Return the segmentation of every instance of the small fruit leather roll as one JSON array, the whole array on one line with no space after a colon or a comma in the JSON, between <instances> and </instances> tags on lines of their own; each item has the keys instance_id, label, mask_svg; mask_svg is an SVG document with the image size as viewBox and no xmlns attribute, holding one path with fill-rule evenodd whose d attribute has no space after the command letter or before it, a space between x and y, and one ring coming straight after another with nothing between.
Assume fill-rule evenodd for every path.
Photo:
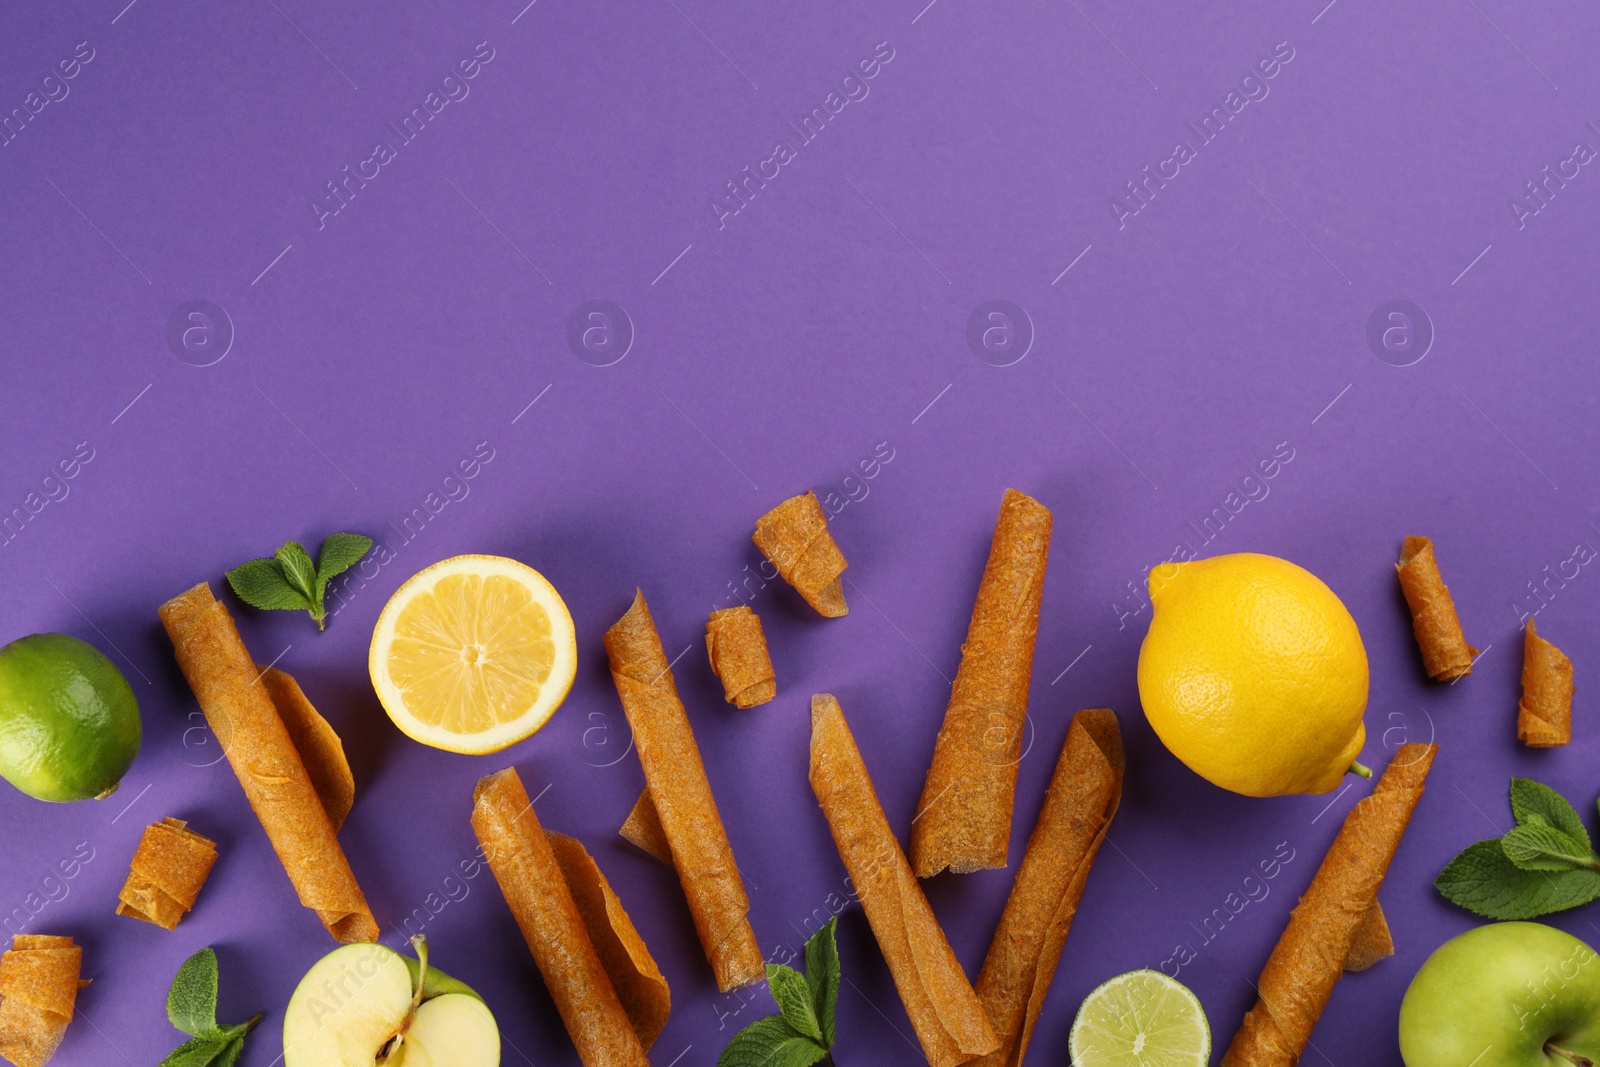
<instances>
[{"instance_id":1,"label":"small fruit leather roll","mask_svg":"<svg viewBox=\"0 0 1600 1067\"><path fill-rule=\"evenodd\" d=\"M929 877L947 869L959 873L1006 866L1018 764L1020 759L1043 586L1053 520L1050 511L1029 496L1008 488L1004 495L954 683L911 834L910 859L919 877Z\"/></svg>"},{"instance_id":2,"label":"small fruit leather roll","mask_svg":"<svg viewBox=\"0 0 1600 1067\"><path fill-rule=\"evenodd\" d=\"M43 1067L56 1052L74 1015L76 995L80 987L89 983L80 980L82 949L68 936L38 935L14 935L12 948L0 956L0 1056L19 1067Z\"/></svg>"},{"instance_id":3,"label":"small fruit leather roll","mask_svg":"<svg viewBox=\"0 0 1600 1067\"><path fill-rule=\"evenodd\" d=\"M1572 701L1575 692L1573 666L1569 658L1558 648L1537 634L1534 620L1530 617L1525 625L1524 663L1522 673L1522 696L1518 704L1517 737L1529 747L1541 748L1562 746L1570 742Z\"/></svg>"},{"instance_id":4,"label":"small fruit leather roll","mask_svg":"<svg viewBox=\"0 0 1600 1067\"><path fill-rule=\"evenodd\" d=\"M1125 762L1117 718L1109 708L1083 710L1074 717L1013 886L976 984L977 995L1000 1041L1000 1048L980 1061L978 1067L1021 1067L1093 863L1120 801Z\"/></svg>"},{"instance_id":5,"label":"small fruit leather roll","mask_svg":"<svg viewBox=\"0 0 1600 1067\"><path fill-rule=\"evenodd\" d=\"M171 931L194 905L217 857L215 842L189 829L183 820L165 818L145 829L131 861L129 874L120 892L115 914L140 919Z\"/></svg>"},{"instance_id":6,"label":"small fruit leather roll","mask_svg":"<svg viewBox=\"0 0 1600 1067\"><path fill-rule=\"evenodd\" d=\"M508 768L480 779L475 789L471 822L489 865L535 961L584 1067L648 1067L644 1049L590 938L576 902L515 768Z\"/></svg>"},{"instance_id":7,"label":"small fruit leather roll","mask_svg":"<svg viewBox=\"0 0 1600 1067\"><path fill-rule=\"evenodd\" d=\"M712 671L722 681L726 701L744 710L770 701L776 696L776 681L760 619L748 606L742 606L714 611L707 622L706 643Z\"/></svg>"},{"instance_id":8,"label":"small fruit leather roll","mask_svg":"<svg viewBox=\"0 0 1600 1067\"><path fill-rule=\"evenodd\" d=\"M1295 1067L1346 964L1358 934L1376 903L1376 896L1417 803L1437 749L1434 744L1402 744L1374 790L1351 810L1304 895L1295 908L1257 983L1258 997L1221 1061L1221 1067Z\"/></svg>"},{"instance_id":9,"label":"small fruit leather roll","mask_svg":"<svg viewBox=\"0 0 1600 1067\"><path fill-rule=\"evenodd\" d=\"M930 1067L954 1067L994 1051L1000 1045L979 1000L947 940L885 816L860 753L838 702L830 693L813 696L809 778L835 842Z\"/></svg>"},{"instance_id":10,"label":"small fruit leather roll","mask_svg":"<svg viewBox=\"0 0 1600 1067\"><path fill-rule=\"evenodd\" d=\"M174 645L176 659L303 905L315 911L327 929L341 943L376 942L380 932L337 838L334 825L275 704L226 607L214 597L208 584L203 582L160 606L160 617Z\"/></svg>"},{"instance_id":11,"label":"small fruit leather roll","mask_svg":"<svg viewBox=\"0 0 1600 1067\"><path fill-rule=\"evenodd\" d=\"M784 579L816 610L825 617L842 617L848 613L840 577L848 564L829 532L826 515L813 491L808 491L783 502L758 519L753 541Z\"/></svg>"},{"instance_id":12,"label":"small fruit leather roll","mask_svg":"<svg viewBox=\"0 0 1600 1067\"><path fill-rule=\"evenodd\" d=\"M1436 681L1449 682L1470 674L1478 650L1467 643L1452 597L1442 579L1431 540L1426 537L1412 535L1405 537L1397 567L1400 584L1412 616L1414 634L1421 652L1426 673Z\"/></svg>"},{"instance_id":13,"label":"small fruit leather roll","mask_svg":"<svg viewBox=\"0 0 1600 1067\"><path fill-rule=\"evenodd\" d=\"M623 617L606 632L604 640L614 681L639 754L648 792L669 846L701 942L722 992L759 982L765 978L765 963L748 918L749 901L684 708L678 697L668 661L642 592L636 590L636 598Z\"/></svg>"}]
</instances>

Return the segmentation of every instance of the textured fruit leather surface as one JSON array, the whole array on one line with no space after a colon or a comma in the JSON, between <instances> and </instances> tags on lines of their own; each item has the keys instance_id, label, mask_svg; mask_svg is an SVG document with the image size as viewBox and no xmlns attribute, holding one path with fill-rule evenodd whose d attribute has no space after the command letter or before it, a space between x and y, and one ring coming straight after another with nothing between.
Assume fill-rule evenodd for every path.
<instances>
[{"instance_id":1,"label":"textured fruit leather surface","mask_svg":"<svg viewBox=\"0 0 1600 1067\"><path fill-rule=\"evenodd\" d=\"M1508 777L1545 780L1593 817L1600 585L1593 248L1600 236L1595 25L1581 2L1246 2L1223 13L1153 1L814 4L481 2L344 11L296 0L222 7L72 0L0 15L0 182L7 204L0 309L0 639L59 630L93 641L124 669L144 709L144 750L111 799L56 808L0 788L0 920L10 932L71 934L84 948L85 991L57 1064L154 1063L179 1043L162 998L181 960L215 943L226 1019L267 1012L243 1063L271 1067L293 984L333 943L296 898L174 664L156 605L284 541L358 530L386 543L319 636L306 616L233 608L254 657L290 671L345 738L359 791L341 840L390 944L426 932L438 965L483 993L503 1026L506 1064L577 1063L467 822L477 777L516 764L546 826L581 838L614 884L673 986L673 1014L652 1055L660 1065L709 1067L736 1028L775 1009L763 988L717 995L674 874L616 837L643 781L599 642L641 585L650 599L748 888L761 949L780 961L840 911L840 1063L917 1063L915 1042L806 782L809 696L829 690L843 702L890 821L904 840L927 768L1003 490L1014 485L1054 510L1055 526L1011 840L1013 870L1074 711L1110 705L1122 716L1128 767L1123 806L1090 880L1032 1047L1039 1062L1062 1062L1076 1005L1100 980L1133 967L1165 968L1197 991L1225 1048L1291 906L1367 781L1324 795L1257 801L1213 789L1166 754L1139 714L1133 669L1146 623L1143 571L1178 552L1274 552L1318 573L1353 610L1373 664L1365 763L1380 768L1403 741L1439 741L1438 765L1382 892L1398 955L1340 983L1313 1040L1331 1062L1395 1066L1398 1000L1426 953L1475 921L1436 896L1430 880L1461 847L1509 827ZM455 757L415 745L389 726L366 681L367 638L387 595L422 566L461 551L515 555L550 577L577 620L581 667L569 701L539 736L495 758ZM749 538L757 515L812 487L847 558L848 618L824 621L767 574ZM221 853L195 910L172 934L111 914L142 827L167 815L189 820ZM1472 677L1445 688L1424 679L1393 569L1405 533L1430 535L1479 662ZM1523 615L1576 662L1574 742L1532 753L1514 739ZM727 706L704 658L705 616L742 599L761 613L779 683L774 702L746 712ZM1010 870L934 879L927 891L960 959L975 974L1010 885ZM1551 921L1594 942L1593 906Z\"/></svg>"}]
</instances>

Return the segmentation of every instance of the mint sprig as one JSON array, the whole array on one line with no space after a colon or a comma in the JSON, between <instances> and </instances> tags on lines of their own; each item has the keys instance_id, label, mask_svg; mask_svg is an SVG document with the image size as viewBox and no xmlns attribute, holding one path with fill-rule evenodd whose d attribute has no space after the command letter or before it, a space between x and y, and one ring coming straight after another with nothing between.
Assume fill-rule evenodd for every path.
<instances>
[{"instance_id":1,"label":"mint sprig","mask_svg":"<svg viewBox=\"0 0 1600 1067\"><path fill-rule=\"evenodd\" d=\"M809 1067L823 1060L832 1067L830 1051L834 1042L834 1016L840 975L836 938L837 918L833 918L806 942L804 975L785 965L766 965L769 989L782 1014L760 1019L736 1033L719 1058L716 1067Z\"/></svg>"},{"instance_id":2,"label":"mint sprig","mask_svg":"<svg viewBox=\"0 0 1600 1067\"><path fill-rule=\"evenodd\" d=\"M284 543L273 556L249 561L227 572L226 577L233 590L245 603L262 610L307 610L321 632L326 626L325 592L329 581L361 560L372 547L372 539L359 534L336 533L323 540L315 564L302 544L292 540Z\"/></svg>"},{"instance_id":3,"label":"mint sprig","mask_svg":"<svg viewBox=\"0 0 1600 1067\"><path fill-rule=\"evenodd\" d=\"M1443 869L1434 884L1447 899L1479 915L1498 920L1526 920L1589 903L1600 896L1600 855L1596 855L1590 836L1573 806L1550 787L1528 779L1512 778L1509 792L1517 825L1501 838L1480 841L1463 851Z\"/></svg>"},{"instance_id":4,"label":"mint sprig","mask_svg":"<svg viewBox=\"0 0 1600 1067\"><path fill-rule=\"evenodd\" d=\"M179 969L168 994L167 1011L172 1025L192 1038L167 1056L159 1067L233 1067L241 1056L245 1037L262 1019L259 1013L244 1023L233 1026L219 1026L215 1017L218 988L218 964L213 948L205 947L189 957Z\"/></svg>"}]
</instances>

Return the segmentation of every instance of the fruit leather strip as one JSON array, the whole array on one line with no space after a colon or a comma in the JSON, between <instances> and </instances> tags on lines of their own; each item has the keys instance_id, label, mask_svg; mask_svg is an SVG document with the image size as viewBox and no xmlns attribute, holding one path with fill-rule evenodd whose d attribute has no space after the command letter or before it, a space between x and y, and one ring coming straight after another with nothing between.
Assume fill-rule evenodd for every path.
<instances>
[{"instance_id":1,"label":"fruit leather strip","mask_svg":"<svg viewBox=\"0 0 1600 1067\"><path fill-rule=\"evenodd\" d=\"M1530 747L1542 748L1565 745L1571 741L1571 712L1574 693L1573 666L1569 658L1555 646L1537 634L1533 618L1529 618L1525 626L1525 648L1522 675L1522 694L1518 708L1518 738Z\"/></svg>"},{"instance_id":2,"label":"fruit leather strip","mask_svg":"<svg viewBox=\"0 0 1600 1067\"><path fill-rule=\"evenodd\" d=\"M619 831L621 836L648 854L669 866L673 865L671 849L647 787L642 792Z\"/></svg>"},{"instance_id":3,"label":"fruit leather strip","mask_svg":"<svg viewBox=\"0 0 1600 1067\"><path fill-rule=\"evenodd\" d=\"M1285 929L1264 968L1257 986L1260 997L1245 1017L1221 1063L1222 1067L1292 1067L1297 1063L1349 957L1356 932L1375 903L1377 893L1420 796L1438 746L1412 743L1401 746L1374 790L1351 810L1308 888L1292 912Z\"/></svg>"},{"instance_id":4,"label":"fruit leather strip","mask_svg":"<svg viewBox=\"0 0 1600 1067\"><path fill-rule=\"evenodd\" d=\"M642 1045L592 942L576 902L515 768L508 768L480 779L475 789L471 823L491 869L535 961L584 1067L649 1067Z\"/></svg>"},{"instance_id":5,"label":"fruit leather strip","mask_svg":"<svg viewBox=\"0 0 1600 1067\"><path fill-rule=\"evenodd\" d=\"M546 829L545 834L595 950L644 1050L648 1051L665 1026L670 1010L670 989L646 945L605 876L583 845L575 839Z\"/></svg>"},{"instance_id":6,"label":"fruit leather strip","mask_svg":"<svg viewBox=\"0 0 1600 1067\"><path fill-rule=\"evenodd\" d=\"M1467 643L1451 596L1441 577L1431 540L1425 537L1411 535L1405 538L1397 568L1401 587L1411 612L1414 632L1427 673L1436 681L1449 682L1471 673L1472 661L1478 650Z\"/></svg>"},{"instance_id":7,"label":"fruit leather strip","mask_svg":"<svg viewBox=\"0 0 1600 1067\"><path fill-rule=\"evenodd\" d=\"M216 843L189 829L182 820L167 818L145 829L131 861L129 874L120 892L115 914L137 918L169 930L174 929L185 913L192 909L217 857Z\"/></svg>"},{"instance_id":8,"label":"fruit leather strip","mask_svg":"<svg viewBox=\"0 0 1600 1067\"><path fill-rule=\"evenodd\" d=\"M55 1053L73 1016L77 992L80 986L82 948L74 945L70 937L15 936L12 948L0 956L0 1056L19 1067L42 1067Z\"/></svg>"},{"instance_id":9,"label":"fruit leather strip","mask_svg":"<svg viewBox=\"0 0 1600 1067\"><path fill-rule=\"evenodd\" d=\"M309 774L227 610L204 582L160 606L160 617L174 645L177 660L303 905L316 911L326 928L340 943L375 942L380 933Z\"/></svg>"},{"instance_id":10,"label":"fruit leather strip","mask_svg":"<svg viewBox=\"0 0 1600 1067\"><path fill-rule=\"evenodd\" d=\"M983 1067L1018 1067L1022 1064L1078 906L1091 867L1120 800L1124 771L1124 755L1116 715L1108 708L1080 711L1073 719L1015 881L976 984L976 991L1001 1047L978 1062Z\"/></svg>"},{"instance_id":11,"label":"fruit leather strip","mask_svg":"<svg viewBox=\"0 0 1600 1067\"><path fill-rule=\"evenodd\" d=\"M1020 759L1040 606L1052 525L1051 511L1024 494L1008 488L1004 495L989 554L975 602L958 671L911 832L910 857L917 875L926 878L946 869L959 873L1006 866L1018 763Z\"/></svg>"},{"instance_id":12,"label":"fruit leather strip","mask_svg":"<svg viewBox=\"0 0 1600 1067\"><path fill-rule=\"evenodd\" d=\"M837 847L929 1064L933 1067L953 1067L993 1051L1000 1045L978 999L937 921L918 881L890 828L852 734L836 699L827 693L813 696L809 778Z\"/></svg>"},{"instance_id":13,"label":"fruit leather strip","mask_svg":"<svg viewBox=\"0 0 1600 1067\"><path fill-rule=\"evenodd\" d=\"M311 703L293 677L277 668L258 667L262 679L303 762L335 832L339 830L353 805L355 792L354 779L339 736Z\"/></svg>"},{"instance_id":14,"label":"fruit leather strip","mask_svg":"<svg viewBox=\"0 0 1600 1067\"><path fill-rule=\"evenodd\" d=\"M814 493L809 492L786 500L758 519L753 539L758 548L777 569L782 577L816 610L825 617L841 617L848 613L840 577L848 564L830 534L825 514Z\"/></svg>"},{"instance_id":15,"label":"fruit leather strip","mask_svg":"<svg viewBox=\"0 0 1600 1067\"><path fill-rule=\"evenodd\" d=\"M712 672L722 680L726 701L744 709L766 703L776 696L775 677L759 617L747 605L713 612L707 624L706 641Z\"/></svg>"},{"instance_id":16,"label":"fruit leather strip","mask_svg":"<svg viewBox=\"0 0 1600 1067\"><path fill-rule=\"evenodd\" d=\"M1391 933L1381 906L1376 901L1357 927L1352 939L1351 948L1344 965L1346 971L1361 972L1383 959L1395 954L1395 949Z\"/></svg>"},{"instance_id":17,"label":"fruit leather strip","mask_svg":"<svg viewBox=\"0 0 1600 1067\"><path fill-rule=\"evenodd\" d=\"M637 591L633 604L604 637L615 685L636 743L650 796L663 829L703 947L722 992L764 980L765 963L748 919L749 903L685 710L677 695L669 665L642 593Z\"/></svg>"}]
</instances>

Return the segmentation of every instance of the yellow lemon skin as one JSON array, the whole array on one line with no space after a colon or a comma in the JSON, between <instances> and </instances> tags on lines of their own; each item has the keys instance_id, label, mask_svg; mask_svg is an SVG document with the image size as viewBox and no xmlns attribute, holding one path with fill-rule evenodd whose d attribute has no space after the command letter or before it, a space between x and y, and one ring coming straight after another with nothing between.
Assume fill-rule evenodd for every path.
<instances>
[{"instance_id":1,"label":"yellow lemon skin","mask_svg":"<svg viewBox=\"0 0 1600 1067\"><path fill-rule=\"evenodd\" d=\"M1138 685L1145 716L1164 744L1187 766L1221 788L1256 797L1325 792L1335 789L1366 741L1363 717L1369 690L1368 661L1356 623L1339 598L1317 576L1286 560L1264 554L1239 553L1158 567L1148 579L1154 614L1138 662Z\"/></svg>"}]
</instances>

